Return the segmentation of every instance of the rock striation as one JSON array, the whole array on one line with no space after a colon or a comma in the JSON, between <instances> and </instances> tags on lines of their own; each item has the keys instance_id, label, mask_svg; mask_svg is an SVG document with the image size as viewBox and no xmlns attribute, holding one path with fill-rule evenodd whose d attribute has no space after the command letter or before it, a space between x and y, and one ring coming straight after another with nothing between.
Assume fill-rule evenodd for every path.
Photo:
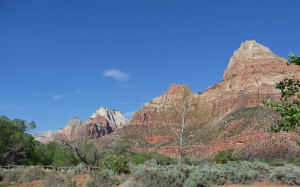
<instances>
[{"instance_id":1,"label":"rock striation","mask_svg":"<svg viewBox=\"0 0 300 187\"><path fill-rule=\"evenodd\" d=\"M281 80L287 77L300 80L300 68L293 65L287 66L285 65L286 59L279 57L269 50L270 49L258 43L254 40L250 40L242 43L230 59L228 66L224 73L223 80L215 85L210 87L201 94L194 94L194 97L197 97L205 102L210 112L210 118L230 111L237 107L242 106L251 107L258 106L262 106L261 100L264 98L277 99L280 97L280 91L273 86ZM167 92L162 95L155 98L151 101L147 102L143 107L134 114L130 122L130 125L150 125L154 123L158 111L171 99L174 94L182 89L185 85L172 84Z\"/></svg>"},{"instance_id":2,"label":"rock striation","mask_svg":"<svg viewBox=\"0 0 300 187\"><path fill-rule=\"evenodd\" d=\"M95 113L90 116L89 120L82 125L80 129L80 133L81 133L86 137L90 138L91 139L103 136L108 134L124 127L128 124L129 120L125 118L123 114L119 111L109 109L103 106L101 106Z\"/></svg>"},{"instance_id":3,"label":"rock striation","mask_svg":"<svg viewBox=\"0 0 300 187\"><path fill-rule=\"evenodd\" d=\"M242 43L230 59L228 66L224 73L222 81L210 87L202 93L192 95L196 98L200 99L205 103L209 113L207 122L198 127L202 130L195 143L200 145L204 149L195 153L196 157L203 158L216 154L216 152L230 148L234 148L245 158L252 158L260 156L264 158L296 156L300 156L300 151L299 147L295 146L295 141L300 138L299 134L294 132L275 134L270 134L270 126L275 124L278 119L278 113L273 113L263 106L261 102L262 98L268 98L274 100L278 100L281 94L279 90L275 88L275 84L285 78L291 78L300 80L300 67L294 65L286 66L286 59L276 55L268 48L258 43L254 40L250 40ZM173 96L181 90L185 85L172 84L168 91L148 102L139 110L134 114L130 122L130 126L143 126L151 129L158 124L160 124L157 117L160 111L171 101ZM136 145L137 150L143 151L145 147L150 150L159 152L168 155L177 154L176 144L169 139L169 147L166 138L172 134L159 132L154 133L150 130L152 133L142 138L147 142L164 142L164 146L158 149L154 146L141 146ZM189 150L190 153L195 150Z\"/></svg>"}]
</instances>

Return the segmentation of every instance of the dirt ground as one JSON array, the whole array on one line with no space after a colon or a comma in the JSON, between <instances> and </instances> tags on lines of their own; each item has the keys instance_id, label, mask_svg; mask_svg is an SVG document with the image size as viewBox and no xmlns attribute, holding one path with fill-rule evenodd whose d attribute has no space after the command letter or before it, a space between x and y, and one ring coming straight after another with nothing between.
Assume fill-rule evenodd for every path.
<instances>
[{"instance_id":1,"label":"dirt ground","mask_svg":"<svg viewBox=\"0 0 300 187\"><path fill-rule=\"evenodd\" d=\"M43 183L43 180L36 180L26 183L15 183L8 186L9 187L41 187ZM88 174L79 174L81 175L76 175L76 179L77 185L79 187L85 187L87 182L88 182L90 178ZM5 186L7 185L2 185Z\"/></svg>"}]
</instances>

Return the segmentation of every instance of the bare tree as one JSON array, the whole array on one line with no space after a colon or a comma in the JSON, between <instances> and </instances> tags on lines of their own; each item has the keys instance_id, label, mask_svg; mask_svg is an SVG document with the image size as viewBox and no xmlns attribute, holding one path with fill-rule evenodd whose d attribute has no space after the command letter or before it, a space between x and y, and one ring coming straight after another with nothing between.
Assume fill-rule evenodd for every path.
<instances>
[{"instance_id":1,"label":"bare tree","mask_svg":"<svg viewBox=\"0 0 300 187\"><path fill-rule=\"evenodd\" d=\"M196 146L192 144L189 141L199 133L199 126L206 118L208 113L202 101L192 93L188 87L184 87L184 89L175 94L175 95L166 106L161 113L162 120L175 136L178 142L179 150L178 164L181 165L183 155L185 149Z\"/></svg>"},{"instance_id":2,"label":"bare tree","mask_svg":"<svg viewBox=\"0 0 300 187\"><path fill-rule=\"evenodd\" d=\"M79 136L75 139L70 140L68 139L62 134L57 137L56 140L58 142L62 145L71 148L76 154L81 161L90 166L95 166L100 159L104 157L105 153L102 149L104 145L103 144L103 143L96 140L97 139L90 140L82 136Z\"/></svg>"}]
</instances>

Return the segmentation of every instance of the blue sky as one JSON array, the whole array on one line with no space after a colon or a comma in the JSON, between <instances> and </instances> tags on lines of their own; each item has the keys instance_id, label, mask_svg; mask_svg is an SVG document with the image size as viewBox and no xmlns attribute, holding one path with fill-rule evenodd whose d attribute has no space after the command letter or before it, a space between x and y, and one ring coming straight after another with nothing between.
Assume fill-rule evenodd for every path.
<instances>
[{"instance_id":1,"label":"blue sky","mask_svg":"<svg viewBox=\"0 0 300 187\"><path fill-rule=\"evenodd\" d=\"M222 80L223 74L233 53L243 41L253 39L271 49L275 54L285 57L292 51L296 54L300 54L300 17L299 13L300 1L239 1L228 0L208 1L185 1L125 0L97 1L53 0L49 1L15 0L0 0L0 115L5 115L11 118L19 118L36 122L38 128L33 132L63 128L72 117L77 116L84 121L102 105L125 113L127 117L141 107L144 103L165 92L172 83L190 84L194 92L203 91Z\"/></svg>"}]
</instances>

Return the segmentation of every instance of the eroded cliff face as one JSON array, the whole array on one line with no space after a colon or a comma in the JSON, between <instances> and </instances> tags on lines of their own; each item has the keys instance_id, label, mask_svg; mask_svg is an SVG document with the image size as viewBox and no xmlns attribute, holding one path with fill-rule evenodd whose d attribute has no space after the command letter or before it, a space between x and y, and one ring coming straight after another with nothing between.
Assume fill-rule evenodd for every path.
<instances>
[{"instance_id":1,"label":"eroded cliff face","mask_svg":"<svg viewBox=\"0 0 300 187\"><path fill-rule=\"evenodd\" d=\"M91 115L87 122L82 122L79 118L75 117L71 119L63 129L58 130L54 131L50 131L40 132L33 135L38 142L45 143L49 143L50 141L54 141L56 137L63 135L64 138L71 140L78 138L79 136L83 136L91 139L100 137L108 134L124 127L128 124L129 120L125 118L123 114L119 111L109 109L103 106L101 106L95 113Z\"/></svg>"},{"instance_id":2,"label":"eroded cliff face","mask_svg":"<svg viewBox=\"0 0 300 187\"><path fill-rule=\"evenodd\" d=\"M82 126L84 122L79 119L80 118L74 117L67 123L67 124L62 131L62 132L66 137L66 138L70 140L75 139L79 132L80 127Z\"/></svg>"},{"instance_id":3,"label":"eroded cliff face","mask_svg":"<svg viewBox=\"0 0 300 187\"><path fill-rule=\"evenodd\" d=\"M261 100L264 98L277 99L280 97L280 90L275 88L275 84L286 77L296 79L300 79L300 68L294 65L286 66L286 59L279 57L273 53L266 47L253 40L249 40L242 43L239 49L235 51L229 62L227 69L225 71L222 81L215 85L210 87L200 95L194 93L194 97L197 97L206 103L209 111L209 117L211 118L217 115L226 113L239 106L253 107L256 106L262 106ZM161 108L172 99L172 95L181 90L185 85L172 84L167 92L146 103L141 109L134 114L130 122L130 125L150 125L156 123L155 118Z\"/></svg>"},{"instance_id":4,"label":"eroded cliff face","mask_svg":"<svg viewBox=\"0 0 300 187\"><path fill-rule=\"evenodd\" d=\"M200 150L192 149L186 151L192 153L194 158L207 158L215 155L218 151L230 148L236 148L236 153L245 158L263 157L263 158L286 157L300 156L300 147L295 145L295 141L300 138L299 133L293 132L274 134L270 134L270 126L276 124L276 121L280 119L277 113L266 108L260 101L264 98L269 98L277 101L280 97L280 90L275 88L275 84L285 78L291 78L300 80L300 67L295 65L285 66L286 59L279 57L273 53L266 47L252 40L242 43L239 49L235 51L229 62L228 66L224 73L223 80L200 94L194 94L193 97L200 99L205 103L209 113L208 120L203 124L199 126L201 133L195 138L193 143L199 145ZM130 122L130 126L134 126L139 125L149 129L161 124L158 119L159 113L185 85L172 84L168 91L148 102L139 110L134 114ZM177 145L171 133L162 133L161 130L154 132L150 130L150 134L139 138L145 141L144 145L139 146L137 141L135 146L137 151L143 151L147 150L159 152L168 155L174 155L178 154ZM159 142L164 144L164 146L157 148ZM156 145L152 145L153 141Z\"/></svg>"}]
</instances>

